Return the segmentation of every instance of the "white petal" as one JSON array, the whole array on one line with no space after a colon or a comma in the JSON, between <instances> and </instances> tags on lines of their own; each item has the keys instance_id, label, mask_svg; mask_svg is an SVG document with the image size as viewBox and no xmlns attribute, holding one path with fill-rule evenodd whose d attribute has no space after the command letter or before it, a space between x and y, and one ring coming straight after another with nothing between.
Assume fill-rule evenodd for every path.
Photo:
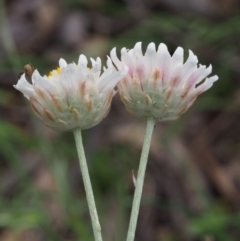
<instances>
[{"instance_id":1,"label":"white petal","mask_svg":"<svg viewBox=\"0 0 240 241\"><path fill-rule=\"evenodd\" d=\"M113 62L116 66L119 70L123 65L119 59L116 54L116 47L115 47L111 50L110 55L110 56Z\"/></svg>"},{"instance_id":2,"label":"white petal","mask_svg":"<svg viewBox=\"0 0 240 241\"><path fill-rule=\"evenodd\" d=\"M97 60L99 61L96 61L91 58L92 66L92 67L89 72L89 73L94 75L94 78L98 79L97 78L99 77L101 69L101 61Z\"/></svg>"},{"instance_id":3,"label":"white petal","mask_svg":"<svg viewBox=\"0 0 240 241\"><path fill-rule=\"evenodd\" d=\"M162 54L166 52L168 52L168 50L167 46L163 43L159 44L157 52L160 54Z\"/></svg>"},{"instance_id":4,"label":"white petal","mask_svg":"<svg viewBox=\"0 0 240 241\"><path fill-rule=\"evenodd\" d=\"M184 65L188 65L189 63L193 63L197 64L198 63L198 59L196 55L194 55L194 54L190 49L189 51L189 55L187 60Z\"/></svg>"},{"instance_id":5,"label":"white petal","mask_svg":"<svg viewBox=\"0 0 240 241\"><path fill-rule=\"evenodd\" d=\"M53 83L55 82L56 84L56 81L51 81L47 80L41 76L37 70L33 72L32 76L32 80L34 84L35 87L36 85L36 87L41 89L49 98L50 100L50 93L53 93L55 89L54 86L50 83L54 82Z\"/></svg>"},{"instance_id":6,"label":"white petal","mask_svg":"<svg viewBox=\"0 0 240 241\"><path fill-rule=\"evenodd\" d=\"M59 61L59 67L62 68L66 67L67 65L67 63L62 57Z\"/></svg>"},{"instance_id":7,"label":"white petal","mask_svg":"<svg viewBox=\"0 0 240 241\"><path fill-rule=\"evenodd\" d=\"M32 83L35 83L35 79L38 78L42 77L38 71L39 70L34 70L33 75L32 73L32 77L31 80L32 78ZM48 78L46 75L45 74L44 79L45 77L46 76L46 78Z\"/></svg>"},{"instance_id":8,"label":"white petal","mask_svg":"<svg viewBox=\"0 0 240 241\"><path fill-rule=\"evenodd\" d=\"M217 75L213 76L209 78L206 78L205 83L204 81L205 87L204 91L208 90L213 84L215 82L219 79Z\"/></svg>"},{"instance_id":9,"label":"white petal","mask_svg":"<svg viewBox=\"0 0 240 241\"><path fill-rule=\"evenodd\" d=\"M175 51L172 57L172 64L175 65L181 63L179 64L183 64L183 58L184 52L183 48L179 47L175 50Z\"/></svg>"},{"instance_id":10,"label":"white petal","mask_svg":"<svg viewBox=\"0 0 240 241\"><path fill-rule=\"evenodd\" d=\"M126 75L128 71L128 67L126 66L125 66L123 71L117 71L109 75L104 78L99 82L98 89L100 92L106 90L114 88L119 81L123 79Z\"/></svg>"},{"instance_id":11,"label":"white petal","mask_svg":"<svg viewBox=\"0 0 240 241\"><path fill-rule=\"evenodd\" d=\"M169 83L170 83L171 88L176 89L178 88L181 83L182 70L182 66L179 62L179 64L177 64L172 72L172 75Z\"/></svg>"},{"instance_id":12,"label":"white petal","mask_svg":"<svg viewBox=\"0 0 240 241\"><path fill-rule=\"evenodd\" d=\"M164 87L169 83L171 75L172 69L171 70L172 63L171 56L168 50L166 45L162 43L161 43L158 48L158 56L159 54L158 67L159 67L162 74L162 78L163 86Z\"/></svg>"},{"instance_id":13,"label":"white petal","mask_svg":"<svg viewBox=\"0 0 240 241\"><path fill-rule=\"evenodd\" d=\"M92 58L90 58L92 65L93 68L96 63L96 61Z\"/></svg>"},{"instance_id":14,"label":"white petal","mask_svg":"<svg viewBox=\"0 0 240 241\"><path fill-rule=\"evenodd\" d=\"M149 52L151 53L156 52L156 48L155 43L154 44L153 42L149 44L147 48L146 53Z\"/></svg>"},{"instance_id":15,"label":"white petal","mask_svg":"<svg viewBox=\"0 0 240 241\"><path fill-rule=\"evenodd\" d=\"M137 42L134 47L133 51L133 55L134 54L138 53L140 56L143 56L142 49L142 43L141 42Z\"/></svg>"},{"instance_id":16,"label":"white petal","mask_svg":"<svg viewBox=\"0 0 240 241\"><path fill-rule=\"evenodd\" d=\"M217 75L215 75L213 76L209 78L208 77L208 81L213 83L217 81L219 78Z\"/></svg>"},{"instance_id":17,"label":"white petal","mask_svg":"<svg viewBox=\"0 0 240 241\"><path fill-rule=\"evenodd\" d=\"M144 61L146 68L146 74L149 75L150 75L155 68L157 64L157 57L158 57L156 52L156 48L154 43L150 43L147 48L145 55Z\"/></svg>"},{"instance_id":18,"label":"white petal","mask_svg":"<svg viewBox=\"0 0 240 241\"><path fill-rule=\"evenodd\" d=\"M82 65L87 67L88 61L86 57L84 57L86 56L82 54L79 56L78 65Z\"/></svg>"},{"instance_id":19,"label":"white petal","mask_svg":"<svg viewBox=\"0 0 240 241\"><path fill-rule=\"evenodd\" d=\"M69 64L68 66L61 71L60 80L59 80L61 85L59 85L59 87L58 91L62 91L62 87L64 89L63 91L67 93L70 93L75 89L76 85L76 81L75 74L76 66L72 65L74 64ZM77 74L77 71L76 72Z\"/></svg>"},{"instance_id":20,"label":"white petal","mask_svg":"<svg viewBox=\"0 0 240 241\"><path fill-rule=\"evenodd\" d=\"M134 72L133 72L140 80L142 83L147 77L147 75L145 65L144 58L138 53L136 53L135 64Z\"/></svg>"},{"instance_id":21,"label":"white petal","mask_svg":"<svg viewBox=\"0 0 240 241\"><path fill-rule=\"evenodd\" d=\"M96 61L101 67L101 58L97 57Z\"/></svg>"},{"instance_id":22,"label":"white petal","mask_svg":"<svg viewBox=\"0 0 240 241\"><path fill-rule=\"evenodd\" d=\"M200 82L209 75L212 71L212 67L210 64L209 67L204 71L202 73L199 77L197 81L196 80L196 84L198 84Z\"/></svg>"},{"instance_id":23,"label":"white petal","mask_svg":"<svg viewBox=\"0 0 240 241\"><path fill-rule=\"evenodd\" d=\"M197 69L191 74L186 83L186 85L190 88L194 88L196 84L203 80L207 75L204 78L204 74L206 71L206 66L201 66L201 67Z\"/></svg>"},{"instance_id":24,"label":"white petal","mask_svg":"<svg viewBox=\"0 0 240 241\"><path fill-rule=\"evenodd\" d=\"M113 65L110 57L108 55L107 58L107 67L111 69L113 68Z\"/></svg>"},{"instance_id":25,"label":"white petal","mask_svg":"<svg viewBox=\"0 0 240 241\"><path fill-rule=\"evenodd\" d=\"M27 99L29 99L33 94L34 90L32 85L26 80L25 75L26 74L23 74L18 81L16 85L13 85L16 89L22 92Z\"/></svg>"},{"instance_id":26,"label":"white petal","mask_svg":"<svg viewBox=\"0 0 240 241\"><path fill-rule=\"evenodd\" d=\"M121 58L122 62L126 63L127 66L131 69L133 66L133 59L129 54L126 49L127 48L122 48L121 51Z\"/></svg>"},{"instance_id":27,"label":"white petal","mask_svg":"<svg viewBox=\"0 0 240 241\"><path fill-rule=\"evenodd\" d=\"M128 50L128 53L131 58L133 57L133 49L129 49L131 50Z\"/></svg>"},{"instance_id":28,"label":"white petal","mask_svg":"<svg viewBox=\"0 0 240 241\"><path fill-rule=\"evenodd\" d=\"M197 91L201 93L207 90L212 86L214 82L218 80L218 76L216 75L209 78L206 78L205 82L197 87L196 90Z\"/></svg>"},{"instance_id":29,"label":"white petal","mask_svg":"<svg viewBox=\"0 0 240 241\"><path fill-rule=\"evenodd\" d=\"M103 67L103 72L101 76L96 81L97 84L100 83L100 85L103 80L105 78L111 74L114 70L111 60L108 55L107 58L107 68Z\"/></svg>"},{"instance_id":30,"label":"white petal","mask_svg":"<svg viewBox=\"0 0 240 241\"><path fill-rule=\"evenodd\" d=\"M184 63L183 68L183 69L182 83L184 86L187 80L190 76L197 68L198 59L197 58L190 49L189 52L189 56L186 62Z\"/></svg>"}]
</instances>

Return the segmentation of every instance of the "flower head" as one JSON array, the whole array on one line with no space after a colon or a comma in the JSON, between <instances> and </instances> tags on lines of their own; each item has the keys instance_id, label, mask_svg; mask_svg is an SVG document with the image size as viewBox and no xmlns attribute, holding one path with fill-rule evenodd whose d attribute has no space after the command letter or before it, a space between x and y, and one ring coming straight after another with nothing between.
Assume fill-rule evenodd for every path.
<instances>
[{"instance_id":1,"label":"flower head","mask_svg":"<svg viewBox=\"0 0 240 241\"><path fill-rule=\"evenodd\" d=\"M24 73L21 77L18 82L14 87L23 93L25 97L29 100L33 111L39 118L43 120L45 124L53 129L65 131L68 130L72 130L77 127L81 129L87 129L98 124L108 113L112 98L115 92L114 88L119 80L123 78L127 71L127 67L122 71L116 71L110 59L107 60L107 66L101 75L101 61L99 57L95 60L91 59L92 65L91 69L87 68L88 61L84 55L80 55L78 62L78 64L72 63L68 65L64 59L59 59L59 67L55 70L51 71L48 76L41 76L37 70L34 71L32 75L32 85L27 81Z\"/></svg>"},{"instance_id":2,"label":"flower head","mask_svg":"<svg viewBox=\"0 0 240 241\"><path fill-rule=\"evenodd\" d=\"M165 44L160 44L156 52L155 43L150 43L147 48L145 55L143 55L140 42L135 45L133 49L128 50L124 47L121 51L121 60L118 59L115 48L112 50L110 55L112 60L119 70L126 65L129 69L127 74L124 79L119 82L117 86L122 100L127 110L135 116L143 118L154 117L156 120L161 121L173 120L177 118L187 110L194 102L198 95L209 89L218 78L216 75L209 78L205 78L213 71L211 65L207 68L206 66L198 65L198 59L189 49L189 56L185 63L183 59L184 56L182 47L178 47L172 56L170 54Z\"/></svg>"}]
</instances>

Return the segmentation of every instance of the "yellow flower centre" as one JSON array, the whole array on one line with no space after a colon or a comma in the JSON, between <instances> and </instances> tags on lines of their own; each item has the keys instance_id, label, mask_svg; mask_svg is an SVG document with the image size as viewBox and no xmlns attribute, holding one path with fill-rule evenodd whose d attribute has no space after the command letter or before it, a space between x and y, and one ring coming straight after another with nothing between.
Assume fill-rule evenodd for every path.
<instances>
[{"instance_id":1,"label":"yellow flower centre","mask_svg":"<svg viewBox=\"0 0 240 241\"><path fill-rule=\"evenodd\" d=\"M53 72L56 71L58 75L59 73L60 75L61 71L60 67L58 67L54 70L50 71L47 77L49 78L53 77Z\"/></svg>"},{"instance_id":2,"label":"yellow flower centre","mask_svg":"<svg viewBox=\"0 0 240 241\"><path fill-rule=\"evenodd\" d=\"M57 67L56 69L49 72L50 73L46 76L49 78L53 77L53 75L54 71L57 72L58 75L61 74L61 70L60 67ZM89 71L92 69L88 67L88 69L87 67L88 71ZM76 64L76 66L77 66L77 65Z\"/></svg>"}]
</instances>

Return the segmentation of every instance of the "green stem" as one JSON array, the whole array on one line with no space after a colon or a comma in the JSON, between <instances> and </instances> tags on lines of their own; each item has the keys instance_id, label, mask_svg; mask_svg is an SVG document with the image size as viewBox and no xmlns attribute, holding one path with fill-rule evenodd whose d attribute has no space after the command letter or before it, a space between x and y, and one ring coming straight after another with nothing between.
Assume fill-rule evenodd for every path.
<instances>
[{"instance_id":1,"label":"green stem","mask_svg":"<svg viewBox=\"0 0 240 241\"><path fill-rule=\"evenodd\" d=\"M138 171L136 184L133 202L130 220L128 232L127 237L127 241L132 241L134 240L137 222L139 211L141 199L144 180L146 168L149 152L151 142L152 134L154 127L155 123L155 119L151 118L150 117L147 121L147 125L146 130L144 141L141 155L139 167Z\"/></svg>"},{"instance_id":2,"label":"green stem","mask_svg":"<svg viewBox=\"0 0 240 241\"><path fill-rule=\"evenodd\" d=\"M75 139L78 154L81 172L86 193L86 196L90 214L93 229L95 240L96 241L102 241L101 228L99 221L95 202L92 188L89 174L83 145L82 141L81 130L78 128L73 131Z\"/></svg>"}]
</instances>

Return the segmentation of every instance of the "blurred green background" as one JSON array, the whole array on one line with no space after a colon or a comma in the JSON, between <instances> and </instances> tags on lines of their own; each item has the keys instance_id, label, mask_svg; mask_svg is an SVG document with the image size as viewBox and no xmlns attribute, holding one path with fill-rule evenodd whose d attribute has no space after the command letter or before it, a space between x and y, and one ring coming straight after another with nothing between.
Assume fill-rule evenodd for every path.
<instances>
[{"instance_id":1,"label":"blurred green background","mask_svg":"<svg viewBox=\"0 0 240 241\"><path fill-rule=\"evenodd\" d=\"M166 43L171 54L179 46L183 46L187 58L189 48L198 56L200 64L213 65L213 73L218 75L219 79L210 90L200 96L192 107L179 120L172 122L160 123L155 127L147 171L142 202L136 236L136 241L240 241L240 235L240 44L240 0L78 0L9 0L0 2L0 117L0 241L93 241L93 236L72 133L60 133L52 131L41 123L32 113L27 100L13 87L25 64L32 63L43 75L56 68L60 57L76 62L80 53L93 57L99 56L105 60L113 46L132 48L137 41L142 41L144 50L149 42ZM132 180L132 169L136 174L146 123L131 116L125 110L117 94L113 101L111 110L107 118L97 126L83 132L84 143L104 237L104 241L123 241L126 236L134 188Z\"/></svg>"}]
</instances>

